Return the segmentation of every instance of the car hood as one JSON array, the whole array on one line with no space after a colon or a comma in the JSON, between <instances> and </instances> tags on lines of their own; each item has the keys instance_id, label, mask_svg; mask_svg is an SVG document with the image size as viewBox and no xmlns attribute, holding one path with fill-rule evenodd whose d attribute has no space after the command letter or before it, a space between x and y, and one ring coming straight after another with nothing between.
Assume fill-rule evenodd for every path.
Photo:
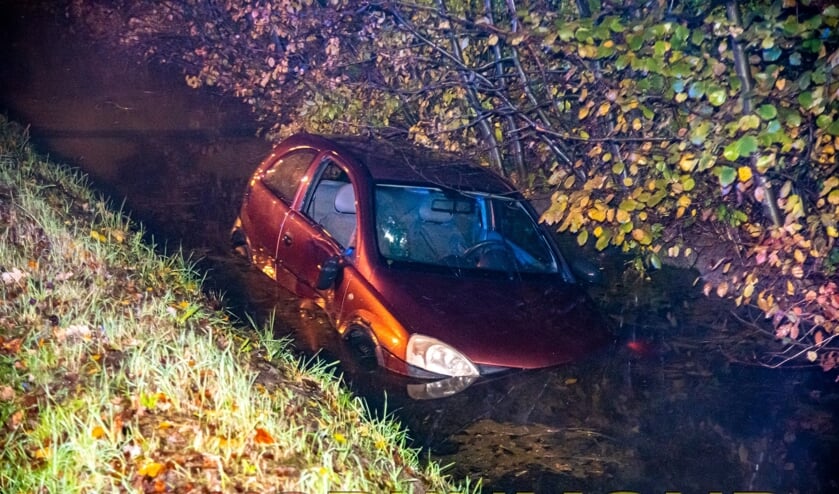
<instances>
[{"instance_id":1,"label":"car hood","mask_svg":"<svg viewBox=\"0 0 839 494\"><path fill-rule=\"evenodd\" d=\"M520 368L542 368L575 360L606 344L612 338L592 302L580 286L564 282L558 275L527 275L523 277L485 276L473 272L456 276L452 273L425 272L408 268L393 268L383 270L373 283L395 315L408 331L434 337L452 346L478 365Z\"/></svg>"}]
</instances>

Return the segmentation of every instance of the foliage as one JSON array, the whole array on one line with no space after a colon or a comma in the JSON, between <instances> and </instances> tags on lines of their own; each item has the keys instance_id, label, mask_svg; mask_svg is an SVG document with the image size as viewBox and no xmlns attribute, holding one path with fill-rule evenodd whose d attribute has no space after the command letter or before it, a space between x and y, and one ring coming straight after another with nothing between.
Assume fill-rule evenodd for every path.
<instances>
[{"instance_id":1,"label":"foliage","mask_svg":"<svg viewBox=\"0 0 839 494\"><path fill-rule=\"evenodd\" d=\"M136 2L124 41L144 47L151 56L183 64L189 85L219 87L251 103L271 137L302 129L316 132L401 134L422 145L469 152L534 194L551 194L543 219L600 250L611 246L637 254L637 268L657 267L666 259L693 263L704 278L704 291L757 307L773 322L776 335L787 348L771 365L802 355L828 369L839 364L834 340L839 332L839 291L834 277L839 259L839 182L836 157L839 146L839 34L839 7L814 0L757 0L750 2L578 2L539 0L312 1L308 0L242 1L185 0L161 4Z\"/></svg>"}]
</instances>

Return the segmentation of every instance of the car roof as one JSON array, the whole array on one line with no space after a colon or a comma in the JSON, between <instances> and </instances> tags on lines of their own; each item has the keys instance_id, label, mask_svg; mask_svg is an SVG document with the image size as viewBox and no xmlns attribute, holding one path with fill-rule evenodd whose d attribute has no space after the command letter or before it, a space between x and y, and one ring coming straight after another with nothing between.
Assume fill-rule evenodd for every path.
<instances>
[{"instance_id":1,"label":"car roof","mask_svg":"<svg viewBox=\"0 0 839 494\"><path fill-rule=\"evenodd\" d=\"M485 167L480 166L460 156L418 147L403 140L387 140L348 136L321 136L310 134L296 134L282 143L291 147L304 146L311 146L322 151L333 151L341 155L350 157L368 170L374 182L388 183L436 185L441 187L459 190L478 191L495 194L516 195L516 189L508 182Z\"/></svg>"}]
</instances>

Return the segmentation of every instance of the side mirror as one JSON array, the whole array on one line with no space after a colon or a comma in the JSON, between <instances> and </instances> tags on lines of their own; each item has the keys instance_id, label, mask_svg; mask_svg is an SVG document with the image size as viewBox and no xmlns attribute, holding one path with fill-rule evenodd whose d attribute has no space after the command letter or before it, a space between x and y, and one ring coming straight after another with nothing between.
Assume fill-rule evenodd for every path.
<instances>
[{"instance_id":1,"label":"side mirror","mask_svg":"<svg viewBox=\"0 0 839 494\"><path fill-rule=\"evenodd\" d=\"M316 285L316 289L321 290L325 290L334 286L343 266L343 262L340 256L332 256L324 261L320 270Z\"/></svg>"}]
</instances>

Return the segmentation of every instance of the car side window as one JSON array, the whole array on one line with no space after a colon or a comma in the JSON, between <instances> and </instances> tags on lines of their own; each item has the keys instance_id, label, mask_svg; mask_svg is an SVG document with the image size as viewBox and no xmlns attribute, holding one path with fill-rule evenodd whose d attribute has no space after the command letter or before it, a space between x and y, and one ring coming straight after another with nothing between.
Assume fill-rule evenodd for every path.
<instances>
[{"instance_id":1,"label":"car side window","mask_svg":"<svg viewBox=\"0 0 839 494\"><path fill-rule=\"evenodd\" d=\"M314 150L306 150L294 151L285 155L275 162L273 166L266 171L261 180L265 186L275 194L290 204L293 200L301 181L304 176L316 154Z\"/></svg>"},{"instance_id":2,"label":"car side window","mask_svg":"<svg viewBox=\"0 0 839 494\"><path fill-rule=\"evenodd\" d=\"M308 198L308 202L305 208L305 213L315 222L319 224L343 247L351 246L356 227L356 204L353 186L343 169L333 162L328 161L323 164L316 183Z\"/></svg>"}]
</instances>

